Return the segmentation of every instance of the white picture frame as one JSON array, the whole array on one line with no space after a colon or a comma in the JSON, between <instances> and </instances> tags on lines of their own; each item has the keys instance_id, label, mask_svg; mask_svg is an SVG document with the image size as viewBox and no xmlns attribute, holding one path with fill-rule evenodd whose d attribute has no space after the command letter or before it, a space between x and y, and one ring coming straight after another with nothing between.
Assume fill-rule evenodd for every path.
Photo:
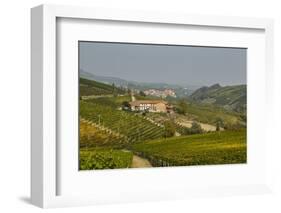
<instances>
[{"instance_id":1,"label":"white picture frame","mask_svg":"<svg viewBox=\"0 0 281 213\"><path fill-rule=\"evenodd\" d=\"M205 196L243 194L248 194L270 192L270 161L266 161L267 154L261 151L258 157L265 160L263 168L257 171L257 175L263 173L264 177L249 185L249 181L244 183L226 184L207 185L200 187L200 183L193 183L194 187L186 186L179 188L172 184L168 188L160 190L161 185L151 189L150 195L145 197L140 193L134 196L132 191L124 191L112 192L112 195L107 192L103 194L90 195L81 193L79 195L69 194L66 195L58 193L58 185L61 184L59 174L61 169L58 165L59 154L57 144L57 106L58 102L57 97L57 89L60 83L57 78L57 55L58 45L57 41L58 31L57 33L58 26L57 22L60 18L68 19L114 21L136 23L152 23L160 28L167 25L172 26L195 26L224 29L231 31L236 29L240 30L257 30L263 32L264 49L264 66L261 70L261 74L266 78L260 78L259 80L264 82L265 87L260 89L265 96L264 108L269 112L263 119L268 121L273 118L271 113L272 104L271 92L273 87L273 21L269 19L243 18L237 17L223 17L166 13L156 13L144 11L129 11L68 6L42 5L31 9L31 56L32 60L31 65L31 80L32 84L31 93L32 100L31 107L31 140L31 199L32 203L43 208L68 206L85 205L104 203L129 202L135 202L147 200L157 200L174 199L190 197ZM127 174L125 171L124 175L147 175L152 174L152 170L135 170ZM267 124L265 133L259 133L264 135L264 141L261 147L268 147L270 143L268 135L270 131ZM170 170L161 170L158 175L168 174ZM182 172L187 168L181 167L178 172ZM211 171L206 169L203 174L207 174ZM115 171L109 175L115 174L122 171ZM230 168L225 168L226 173ZM118 194L123 192L123 197Z\"/></svg>"}]
</instances>

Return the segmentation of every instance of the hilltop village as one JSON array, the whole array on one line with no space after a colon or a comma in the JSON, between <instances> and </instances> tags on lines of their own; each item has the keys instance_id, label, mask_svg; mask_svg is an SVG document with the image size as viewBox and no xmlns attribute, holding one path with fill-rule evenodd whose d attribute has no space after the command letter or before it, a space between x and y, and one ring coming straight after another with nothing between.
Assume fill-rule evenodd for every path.
<instances>
[{"instance_id":1,"label":"hilltop village","mask_svg":"<svg viewBox=\"0 0 281 213\"><path fill-rule=\"evenodd\" d=\"M165 98L169 96L171 97L175 97L176 99L176 94L174 90L172 89L166 89L162 90L156 89L147 89L149 90L145 90L144 93L146 95L150 96L154 96L158 97Z\"/></svg>"}]
</instances>

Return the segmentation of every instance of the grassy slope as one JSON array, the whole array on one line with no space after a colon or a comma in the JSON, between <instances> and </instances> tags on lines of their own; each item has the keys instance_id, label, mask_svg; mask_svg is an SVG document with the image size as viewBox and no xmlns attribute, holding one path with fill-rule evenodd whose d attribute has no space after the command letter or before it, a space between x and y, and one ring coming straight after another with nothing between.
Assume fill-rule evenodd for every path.
<instances>
[{"instance_id":1,"label":"grassy slope","mask_svg":"<svg viewBox=\"0 0 281 213\"><path fill-rule=\"evenodd\" d=\"M203 123L215 124L218 118L222 119L225 124L232 125L243 122L241 118L239 113L233 112L231 112L219 107L208 105L199 104L193 103L189 103L187 109L187 115L196 120Z\"/></svg>"},{"instance_id":2,"label":"grassy slope","mask_svg":"<svg viewBox=\"0 0 281 213\"><path fill-rule=\"evenodd\" d=\"M109 97L102 97L94 98L86 100L84 100L88 103L91 103L98 104L110 107L117 109L117 108L122 106L122 102L126 101L129 102L131 101L131 97L127 95L123 95L125 96Z\"/></svg>"},{"instance_id":3,"label":"grassy slope","mask_svg":"<svg viewBox=\"0 0 281 213\"><path fill-rule=\"evenodd\" d=\"M242 85L228 86L222 87L218 85L214 85L210 87L204 87L197 90L190 96L191 99L197 101L204 103L210 103L225 107L225 108L230 109L241 112L244 112L246 109L246 85Z\"/></svg>"},{"instance_id":4,"label":"grassy slope","mask_svg":"<svg viewBox=\"0 0 281 213\"><path fill-rule=\"evenodd\" d=\"M79 84L80 88L80 96L99 95L111 95L114 93L119 94L123 94L126 92L120 88L114 87L111 85L106 84L99 82L91 80L80 78Z\"/></svg>"},{"instance_id":5,"label":"grassy slope","mask_svg":"<svg viewBox=\"0 0 281 213\"><path fill-rule=\"evenodd\" d=\"M133 146L133 150L143 156L148 158L153 163L159 164L159 160L163 161L172 165L184 166L185 165L204 165L219 164L246 163L246 130L234 131L217 132L205 134L187 136L170 138L171 139L159 139L148 142L136 144Z\"/></svg>"}]
</instances>

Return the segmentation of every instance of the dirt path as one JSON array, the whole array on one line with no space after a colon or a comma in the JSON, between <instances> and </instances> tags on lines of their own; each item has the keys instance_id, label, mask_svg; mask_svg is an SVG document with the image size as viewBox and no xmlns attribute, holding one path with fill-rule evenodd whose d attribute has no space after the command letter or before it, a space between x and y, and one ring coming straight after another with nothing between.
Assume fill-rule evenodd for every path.
<instances>
[{"instance_id":1,"label":"dirt path","mask_svg":"<svg viewBox=\"0 0 281 213\"><path fill-rule=\"evenodd\" d=\"M198 123L199 123L202 129L206 131L216 131L216 126L209 124L197 122ZM183 126L190 128L192 125L193 121L189 120L186 120L180 119L176 121L178 122L177 123Z\"/></svg>"},{"instance_id":2,"label":"dirt path","mask_svg":"<svg viewBox=\"0 0 281 213\"><path fill-rule=\"evenodd\" d=\"M152 166L149 161L136 155L133 155L133 158L131 167L134 168L139 168L152 167Z\"/></svg>"},{"instance_id":3,"label":"dirt path","mask_svg":"<svg viewBox=\"0 0 281 213\"><path fill-rule=\"evenodd\" d=\"M200 123L198 123L202 126L200 127L206 131L216 131L216 126L208 124Z\"/></svg>"}]
</instances>

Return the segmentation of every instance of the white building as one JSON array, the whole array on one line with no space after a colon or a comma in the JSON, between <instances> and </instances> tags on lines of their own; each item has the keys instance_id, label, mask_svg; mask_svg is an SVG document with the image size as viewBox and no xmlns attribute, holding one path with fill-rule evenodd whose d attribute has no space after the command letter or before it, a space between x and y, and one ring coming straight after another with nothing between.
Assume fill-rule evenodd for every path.
<instances>
[{"instance_id":1,"label":"white building","mask_svg":"<svg viewBox=\"0 0 281 213\"><path fill-rule=\"evenodd\" d=\"M144 111L146 110L150 112L171 112L172 109L171 106L168 105L168 103L162 100L138 100L130 102L131 110L134 111Z\"/></svg>"}]
</instances>

